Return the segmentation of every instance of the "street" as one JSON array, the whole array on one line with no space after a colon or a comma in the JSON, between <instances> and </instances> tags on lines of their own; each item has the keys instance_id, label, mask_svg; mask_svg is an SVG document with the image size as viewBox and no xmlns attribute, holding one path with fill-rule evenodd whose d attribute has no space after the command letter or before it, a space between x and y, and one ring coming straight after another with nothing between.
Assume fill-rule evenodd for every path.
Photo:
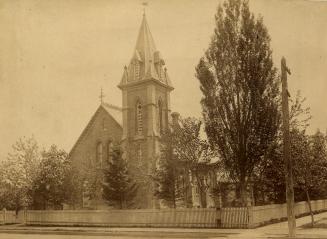
<instances>
[{"instance_id":1,"label":"street","mask_svg":"<svg viewBox=\"0 0 327 239\"><path fill-rule=\"evenodd\" d=\"M107 234L87 235L89 234L84 233L77 235L69 235L47 234L31 234L9 233L0 233L0 239L32 239L36 238L45 239L75 239L79 238L94 239L106 238L115 239L125 239L146 238L157 239L162 238L177 239L184 239L195 238L199 239L220 238L227 238L227 234L216 233L218 234L210 233L189 233L191 232L185 233L157 233L155 234L147 232L141 232L136 234L128 233L130 235L124 234L114 235L115 233L111 234L113 235Z\"/></svg>"}]
</instances>

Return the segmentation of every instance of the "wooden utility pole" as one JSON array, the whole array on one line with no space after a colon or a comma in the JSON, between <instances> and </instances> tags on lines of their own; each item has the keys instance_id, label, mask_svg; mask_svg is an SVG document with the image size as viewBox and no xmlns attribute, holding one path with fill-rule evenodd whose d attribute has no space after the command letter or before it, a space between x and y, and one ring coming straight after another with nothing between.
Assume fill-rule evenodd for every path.
<instances>
[{"instance_id":1,"label":"wooden utility pole","mask_svg":"<svg viewBox=\"0 0 327 239\"><path fill-rule=\"evenodd\" d=\"M296 233L296 224L294 210L294 192L293 183L292 168L292 164L290 148L290 141L289 118L289 110L288 99L290 95L288 91L287 78L287 74L292 74L286 64L286 59L283 57L281 61L281 69L282 91L282 102L283 124L283 151L285 167L286 187L286 191L287 213L288 219L289 237L291 238L295 237Z\"/></svg>"}]
</instances>

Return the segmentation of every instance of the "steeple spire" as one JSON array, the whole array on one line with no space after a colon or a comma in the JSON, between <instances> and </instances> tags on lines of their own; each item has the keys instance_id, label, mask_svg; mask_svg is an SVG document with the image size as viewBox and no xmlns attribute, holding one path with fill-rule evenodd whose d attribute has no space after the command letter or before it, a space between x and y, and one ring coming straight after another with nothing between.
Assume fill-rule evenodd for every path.
<instances>
[{"instance_id":1,"label":"steeple spire","mask_svg":"<svg viewBox=\"0 0 327 239\"><path fill-rule=\"evenodd\" d=\"M165 85L173 89L171 85L169 80L167 80L168 75L164 70L165 63L161 56L160 52L156 50L156 46L149 27L146 16L144 11L135 47L130 64L124 70L123 76L119 86L120 87L141 81L146 80L156 80ZM142 5L146 6L147 2Z\"/></svg>"},{"instance_id":2,"label":"steeple spire","mask_svg":"<svg viewBox=\"0 0 327 239\"><path fill-rule=\"evenodd\" d=\"M143 17L142 21L137 40L135 48L135 52L136 51L140 54L142 61L146 63L152 60L155 50L156 52L156 47L151 33L148 25L147 20L145 15L143 15Z\"/></svg>"}]
</instances>

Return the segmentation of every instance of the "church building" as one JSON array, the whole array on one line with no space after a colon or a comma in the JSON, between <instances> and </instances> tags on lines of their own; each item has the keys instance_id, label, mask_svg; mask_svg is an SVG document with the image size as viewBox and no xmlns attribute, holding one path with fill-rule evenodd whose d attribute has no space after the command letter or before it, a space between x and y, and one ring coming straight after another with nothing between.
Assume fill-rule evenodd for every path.
<instances>
[{"instance_id":1,"label":"church building","mask_svg":"<svg viewBox=\"0 0 327 239\"><path fill-rule=\"evenodd\" d=\"M114 144L120 144L124 151L124 156L132 169L132 174L135 178L139 186L138 194L136 197L137 208L152 208L157 207L157 201L154 197L152 184L149 177L154 166L159 153L159 140L160 134L166 126L167 128L171 110L170 107L170 92L174 89L171 83L165 66L165 62L160 53L156 47L147 22L145 14L144 14L132 57L128 66L124 67L122 78L118 86L122 93L122 108L103 102L100 105L73 147L69 155L75 168L84 169L89 172L95 167L95 173L93 179L97 178L96 171L100 172L102 164L111 156L111 151ZM103 208L105 204L99 195L98 199L88 200L83 196L82 207ZM92 182L85 182L91 185Z\"/></svg>"},{"instance_id":2,"label":"church building","mask_svg":"<svg viewBox=\"0 0 327 239\"><path fill-rule=\"evenodd\" d=\"M164 60L156 47L144 14L138 35L135 48L128 66L124 67L121 81L118 86L122 93L122 108L104 102L101 96L101 103L73 147L69 155L74 167L78 172L76 176L77 180L82 181L82 185L79 189L78 199L72 208L108 209L107 203L102 199L102 182L103 178L102 169L104 165L111 158L113 146L118 145L123 149L123 156L127 161L131 175L135 180L138 186L138 192L135 198L135 208L160 208L159 200L154 197L154 186L151 177L160 153L160 135L169 125L171 116L173 122L178 122L178 113L171 113L170 102L170 93L174 89L168 75ZM216 188L222 188L221 184L229 186L230 182L221 181L219 172L210 167L210 171L206 169L202 172L202 180L207 186L205 191L200 194L197 184L191 172L186 172L181 181L188 181L188 197L191 201L182 207L198 207L202 204L206 207L218 207L229 205L235 197L235 189L228 190L224 197L221 191L219 198L211 192Z\"/></svg>"}]
</instances>

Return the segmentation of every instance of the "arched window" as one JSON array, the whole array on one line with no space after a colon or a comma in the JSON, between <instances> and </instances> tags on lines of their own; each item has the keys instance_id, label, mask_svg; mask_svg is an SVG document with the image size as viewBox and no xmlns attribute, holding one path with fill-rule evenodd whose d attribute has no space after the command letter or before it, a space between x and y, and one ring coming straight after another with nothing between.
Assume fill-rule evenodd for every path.
<instances>
[{"instance_id":1,"label":"arched window","mask_svg":"<svg viewBox=\"0 0 327 239\"><path fill-rule=\"evenodd\" d=\"M107 146L107 160L109 161L113 160L112 159L113 148L112 141L108 141Z\"/></svg>"},{"instance_id":2,"label":"arched window","mask_svg":"<svg viewBox=\"0 0 327 239\"><path fill-rule=\"evenodd\" d=\"M160 99L158 102L158 123L159 133L162 133L163 129L163 111L162 102Z\"/></svg>"},{"instance_id":3,"label":"arched window","mask_svg":"<svg viewBox=\"0 0 327 239\"><path fill-rule=\"evenodd\" d=\"M132 64L133 66L134 78L135 80L139 80L140 65L138 61L139 60L134 60Z\"/></svg>"},{"instance_id":4,"label":"arched window","mask_svg":"<svg viewBox=\"0 0 327 239\"><path fill-rule=\"evenodd\" d=\"M142 157L142 149L140 144L138 144L137 147L137 152L136 150L137 155L137 159L140 164Z\"/></svg>"},{"instance_id":5,"label":"arched window","mask_svg":"<svg viewBox=\"0 0 327 239\"><path fill-rule=\"evenodd\" d=\"M136 105L136 134L141 135L143 131L143 125L142 110L142 106L140 101L138 101Z\"/></svg>"},{"instance_id":6,"label":"arched window","mask_svg":"<svg viewBox=\"0 0 327 239\"><path fill-rule=\"evenodd\" d=\"M97 145L96 152L96 157L97 163L101 164L100 165L102 164L103 156L103 146L101 142L100 141Z\"/></svg>"}]
</instances>

